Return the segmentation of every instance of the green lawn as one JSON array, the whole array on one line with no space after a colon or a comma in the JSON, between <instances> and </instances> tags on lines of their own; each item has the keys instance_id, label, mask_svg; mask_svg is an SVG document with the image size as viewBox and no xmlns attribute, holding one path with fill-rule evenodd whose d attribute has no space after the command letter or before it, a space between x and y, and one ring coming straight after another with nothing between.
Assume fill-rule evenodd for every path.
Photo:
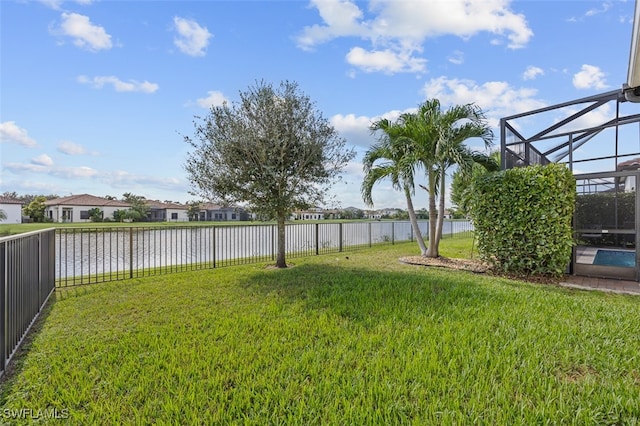
<instances>
[{"instance_id":1,"label":"green lawn","mask_svg":"<svg viewBox=\"0 0 640 426\"><path fill-rule=\"evenodd\" d=\"M6 422L13 410L57 410L73 424L354 424L483 424L492 425L569 424L639 424L640 412L640 298L531 284L483 275L400 264L398 257L417 254L415 244L397 244L350 253L295 259L293 268L276 270L254 265L185 273L58 290L54 301L0 393L0 414ZM448 256L470 256L470 239L444 239L442 253Z\"/></svg>"}]
</instances>

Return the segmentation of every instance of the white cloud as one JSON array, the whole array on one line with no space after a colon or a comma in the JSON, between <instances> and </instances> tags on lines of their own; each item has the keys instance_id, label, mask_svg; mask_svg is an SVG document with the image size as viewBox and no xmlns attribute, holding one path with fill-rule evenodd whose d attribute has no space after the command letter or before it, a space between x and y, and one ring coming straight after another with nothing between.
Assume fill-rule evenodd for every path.
<instances>
[{"instance_id":1,"label":"white cloud","mask_svg":"<svg viewBox=\"0 0 640 426\"><path fill-rule=\"evenodd\" d=\"M364 116L357 116L353 114L336 114L329 119L331 125L339 132L341 137L344 137L349 144L354 146L368 148L375 142L376 137L371 134L370 127L372 123L382 118L392 120L396 120L403 112L415 111L415 107L402 111L394 110L386 112L379 116L370 117Z\"/></svg>"},{"instance_id":2,"label":"white cloud","mask_svg":"<svg viewBox=\"0 0 640 426\"><path fill-rule=\"evenodd\" d=\"M608 87L606 83L604 72L598 67L593 65L583 64L580 72L576 73L573 77L573 85L578 89L604 89Z\"/></svg>"},{"instance_id":3,"label":"white cloud","mask_svg":"<svg viewBox=\"0 0 640 426\"><path fill-rule=\"evenodd\" d=\"M145 190L149 188L171 190L185 193L191 188L178 178L170 177L160 177L144 175L136 175L126 171L119 170L112 172L103 172L99 179L113 188L141 188Z\"/></svg>"},{"instance_id":4,"label":"white cloud","mask_svg":"<svg viewBox=\"0 0 640 426\"><path fill-rule=\"evenodd\" d=\"M105 49L112 49L111 35L107 33L103 27L93 24L87 16L74 13L65 13L62 13L62 23L54 32L73 38L73 44L81 48L91 51L97 51Z\"/></svg>"},{"instance_id":5,"label":"white cloud","mask_svg":"<svg viewBox=\"0 0 640 426\"><path fill-rule=\"evenodd\" d=\"M16 125L14 121L7 121L0 124L0 142L6 143L7 142L14 142L27 147L34 147L38 145L35 140L28 136L28 131Z\"/></svg>"},{"instance_id":6,"label":"white cloud","mask_svg":"<svg viewBox=\"0 0 640 426\"><path fill-rule=\"evenodd\" d=\"M460 65L464 63L464 53L460 51L455 51L449 56L448 61L456 65Z\"/></svg>"},{"instance_id":7,"label":"white cloud","mask_svg":"<svg viewBox=\"0 0 640 426\"><path fill-rule=\"evenodd\" d=\"M87 150L81 145L68 141L63 141L58 144L57 149L60 152L69 155L83 155L87 154Z\"/></svg>"},{"instance_id":8,"label":"white cloud","mask_svg":"<svg viewBox=\"0 0 640 426\"><path fill-rule=\"evenodd\" d=\"M56 10L60 10L62 4L64 0L39 0L40 2L41 3L50 8ZM94 1L92 0L75 0L75 3L83 5L89 5Z\"/></svg>"},{"instance_id":9,"label":"white cloud","mask_svg":"<svg viewBox=\"0 0 640 426\"><path fill-rule=\"evenodd\" d=\"M599 126L615 118L615 113L610 104L604 104L598 108L587 113L573 120L567 124L559 128L551 134L580 130ZM560 120L571 116L581 111L581 109L571 107L559 110L562 116L557 118L554 122L559 122Z\"/></svg>"},{"instance_id":10,"label":"white cloud","mask_svg":"<svg viewBox=\"0 0 640 426\"><path fill-rule=\"evenodd\" d=\"M80 178L93 177L98 175L99 173L97 170L87 166L80 166L78 167L65 167L59 168L52 170L52 174L59 177L68 178Z\"/></svg>"},{"instance_id":11,"label":"white cloud","mask_svg":"<svg viewBox=\"0 0 640 426\"><path fill-rule=\"evenodd\" d=\"M609 2L603 2L600 9L594 8L588 10L584 15L588 17L597 15L603 13L607 12L611 7L613 5Z\"/></svg>"},{"instance_id":12,"label":"white cloud","mask_svg":"<svg viewBox=\"0 0 640 426\"><path fill-rule=\"evenodd\" d=\"M544 70L541 68L534 66L529 66L525 71L523 74L523 79L526 80L531 80L535 79L539 76L545 75L544 74Z\"/></svg>"},{"instance_id":13,"label":"white cloud","mask_svg":"<svg viewBox=\"0 0 640 426\"><path fill-rule=\"evenodd\" d=\"M213 106L222 106L226 102L228 102L228 99L221 92L217 91L207 91L207 97L203 98L197 98L197 102L200 107L209 109Z\"/></svg>"},{"instance_id":14,"label":"white cloud","mask_svg":"<svg viewBox=\"0 0 640 426\"><path fill-rule=\"evenodd\" d=\"M40 173L62 178L73 179L98 176L99 174L97 170L86 166L72 167L54 167L53 164L36 164L32 159L32 163L28 164L22 163L9 163L4 165L5 168L15 174L32 173Z\"/></svg>"},{"instance_id":15,"label":"white cloud","mask_svg":"<svg viewBox=\"0 0 640 426\"><path fill-rule=\"evenodd\" d=\"M374 51L366 51L359 47L354 47L349 52L346 57L348 63L361 69L366 72L382 72L390 74L401 72L424 72L426 60L421 58L416 58L411 56L410 52L395 52L389 49Z\"/></svg>"},{"instance_id":16,"label":"white cloud","mask_svg":"<svg viewBox=\"0 0 640 426\"><path fill-rule=\"evenodd\" d=\"M404 69L414 72L424 72L424 60L415 58L414 53L422 51L422 44L427 39L447 35L453 35L466 39L482 32L487 32L496 36L493 42L506 43L509 48L514 49L524 47L533 35L523 15L512 12L509 8L509 0L470 1L465 0L433 1L429 0L409 1L374 0L370 2L368 12L373 16L367 17L354 1L347 0L312 0L311 4L318 10L323 23L305 27L296 39L299 48L309 50L318 45L339 37L355 37L369 41L371 45L368 56L363 55L368 51L362 48L352 48L349 53L352 57L349 63L360 66L369 71L395 72L393 68L398 66L398 58L410 59L411 66L404 65ZM388 58L371 55L380 52L384 53ZM353 58L354 54L360 58L359 62ZM389 60L388 56L396 57L396 60ZM385 62L390 67L384 68Z\"/></svg>"},{"instance_id":17,"label":"white cloud","mask_svg":"<svg viewBox=\"0 0 640 426\"><path fill-rule=\"evenodd\" d=\"M62 0L40 0L40 3L44 4L45 6L55 10L59 10L62 3Z\"/></svg>"},{"instance_id":18,"label":"white cloud","mask_svg":"<svg viewBox=\"0 0 640 426\"><path fill-rule=\"evenodd\" d=\"M331 117L330 120L331 125L339 132L340 136L345 138L347 142L352 145L366 147L370 146L374 139L370 134L369 127L373 121L372 118L364 116L356 116L353 114L341 115L343 114L338 114Z\"/></svg>"},{"instance_id":19,"label":"white cloud","mask_svg":"<svg viewBox=\"0 0 640 426\"><path fill-rule=\"evenodd\" d=\"M431 80L424 85L423 92L426 98L434 98L439 99L443 108L447 108L448 105L460 105L470 103L474 103L484 111L491 126L497 128L500 118L543 107L547 104L536 98L537 90L528 88L513 88L506 82L496 81L479 84L471 80L449 79L444 76Z\"/></svg>"},{"instance_id":20,"label":"white cloud","mask_svg":"<svg viewBox=\"0 0 640 426\"><path fill-rule=\"evenodd\" d=\"M33 164L43 166L51 166L53 165L53 161L50 156L46 154L42 154L32 159L31 162Z\"/></svg>"},{"instance_id":21,"label":"white cloud","mask_svg":"<svg viewBox=\"0 0 640 426\"><path fill-rule=\"evenodd\" d=\"M146 81L143 82L139 82L135 80L123 81L114 76L96 76L92 78L82 75L77 77L77 81L82 84L88 84L95 88L101 88L105 85L110 83L117 92L132 92L153 93L157 91L160 85Z\"/></svg>"},{"instance_id":22,"label":"white cloud","mask_svg":"<svg viewBox=\"0 0 640 426\"><path fill-rule=\"evenodd\" d=\"M174 40L174 44L184 53L191 56L205 56L205 51L209 43L209 39L213 36L206 27L202 27L194 20L187 19L178 17L174 17L174 25L178 35Z\"/></svg>"}]
</instances>

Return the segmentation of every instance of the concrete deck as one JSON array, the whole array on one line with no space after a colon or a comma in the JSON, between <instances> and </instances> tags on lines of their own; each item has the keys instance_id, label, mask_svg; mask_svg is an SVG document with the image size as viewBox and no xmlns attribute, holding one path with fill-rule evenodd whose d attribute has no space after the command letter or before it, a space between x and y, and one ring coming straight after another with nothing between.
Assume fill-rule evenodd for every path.
<instances>
[{"instance_id":1,"label":"concrete deck","mask_svg":"<svg viewBox=\"0 0 640 426\"><path fill-rule=\"evenodd\" d=\"M590 277L567 275L559 285L566 287L587 290L595 290L622 294L639 295L640 297L640 282Z\"/></svg>"}]
</instances>

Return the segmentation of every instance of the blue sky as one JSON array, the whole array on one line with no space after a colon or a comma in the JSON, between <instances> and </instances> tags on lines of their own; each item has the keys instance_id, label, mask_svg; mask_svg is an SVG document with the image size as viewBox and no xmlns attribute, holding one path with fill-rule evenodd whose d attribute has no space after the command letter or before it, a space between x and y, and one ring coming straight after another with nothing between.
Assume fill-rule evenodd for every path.
<instances>
[{"instance_id":1,"label":"blue sky","mask_svg":"<svg viewBox=\"0 0 640 426\"><path fill-rule=\"evenodd\" d=\"M21 1L1 0L0 5L0 192L15 191L21 194L82 194L122 196L126 191L153 199L183 202L194 199L183 165L189 148L181 135L193 135L193 116L206 116L209 106L238 100L238 92L262 79L277 85L282 80L293 80L358 153L333 191L342 207L364 207L360 194L363 155L374 140L367 127L380 117L394 118L429 98L438 98L444 106L474 102L483 109L494 127L502 117L619 88L626 81L634 10L634 1L519 1L497 0L465 1L446 0L298 1ZM405 207L404 197L385 182L374 188L375 208ZM416 208L427 207L427 194L419 191L415 198Z\"/></svg>"}]
</instances>

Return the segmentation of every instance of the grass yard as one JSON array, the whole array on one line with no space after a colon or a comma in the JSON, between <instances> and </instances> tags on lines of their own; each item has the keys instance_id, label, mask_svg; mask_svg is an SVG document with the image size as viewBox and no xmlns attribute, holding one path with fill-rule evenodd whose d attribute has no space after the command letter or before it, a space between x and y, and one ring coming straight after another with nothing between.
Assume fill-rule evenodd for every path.
<instances>
[{"instance_id":1,"label":"grass yard","mask_svg":"<svg viewBox=\"0 0 640 426\"><path fill-rule=\"evenodd\" d=\"M571 424L639 424L640 418L640 297L563 289L548 285L535 285L491 276L400 264L398 257L417 254L416 244L397 244L350 253L295 259L292 269L275 270L253 265L175 274L61 290L0 391L1 417L7 422L13 410L58 410L72 424L381 424L486 424L490 425ZM470 239L444 239L442 254L453 257L470 256Z\"/></svg>"}]
</instances>

